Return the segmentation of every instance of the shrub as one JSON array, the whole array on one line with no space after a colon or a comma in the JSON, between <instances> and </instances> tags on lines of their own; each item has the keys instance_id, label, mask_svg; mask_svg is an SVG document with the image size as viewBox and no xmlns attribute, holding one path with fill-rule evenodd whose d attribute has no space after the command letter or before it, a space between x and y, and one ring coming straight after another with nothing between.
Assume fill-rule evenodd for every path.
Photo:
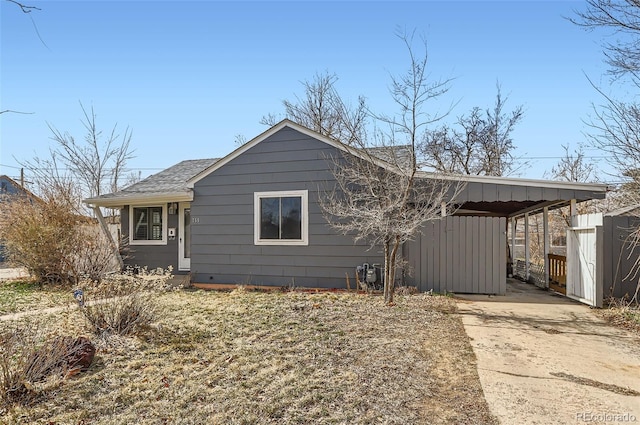
<instances>
[{"instance_id":1,"label":"shrub","mask_svg":"<svg viewBox=\"0 0 640 425\"><path fill-rule=\"evenodd\" d=\"M130 269L120 274L109 275L99 283L95 283L83 292L81 306L83 314L92 332L101 337L112 335L129 335L147 327L156 319L157 307L154 298L158 291L168 290L167 284L171 276L171 268L165 270L161 269L150 272L146 269Z\"/></svg>"},{"instance_id":2,"label":"shrub","mask_svg":"<svg viewBox=\"0 0 640 425\"><path fill-rule=\"evenodd\" d=\"M91 218L78 215L68 204L60 202L55 199L43 201L26 198L11 199L10 205L4 212L0 225L0 231L9 261L16 265L25 267L31 274L42 283L76 284L83 278L87 277L93 280L100 280L106 272L114 270L117 264L110 242Z\"/></svg>"}]
</instances>

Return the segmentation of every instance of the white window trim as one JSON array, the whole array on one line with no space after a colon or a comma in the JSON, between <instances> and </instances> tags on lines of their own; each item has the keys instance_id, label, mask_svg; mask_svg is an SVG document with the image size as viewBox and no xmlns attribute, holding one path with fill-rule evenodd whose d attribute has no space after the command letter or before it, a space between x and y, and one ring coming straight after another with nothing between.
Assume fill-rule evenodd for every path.
<instances>
[{"instance_id":1,"label":"white window trim","mask_svg":"<svg viewBox=\"0 0 640 425\"><path fill-rule=\"evenodd\" d=\"M150 204L143 204L129 205L129 245L167 245L167 238L168 216L167 204L165 203L161 204L154 203ZM133 210L135 208L147 208L150 207L162 207L162 240L134 240L133 235L134 235Z\"/></svg>"},{"instance_id":2,"label":"white window trim","mask_svg":"<svg viewBox=\"0 0 640 425\"><path fill-rule=\"evenodd\" d=\"M254 192L254 245L269 245L292 246L307 246L309 241L308 236L308 190L299 190L295 191L280 191L258 192ZM260 239L261 218L260 205L261 198L268 198L271 197L301 197L301 205L302 209L301 216L301 240Z\"/></svg>"}]
</instances>

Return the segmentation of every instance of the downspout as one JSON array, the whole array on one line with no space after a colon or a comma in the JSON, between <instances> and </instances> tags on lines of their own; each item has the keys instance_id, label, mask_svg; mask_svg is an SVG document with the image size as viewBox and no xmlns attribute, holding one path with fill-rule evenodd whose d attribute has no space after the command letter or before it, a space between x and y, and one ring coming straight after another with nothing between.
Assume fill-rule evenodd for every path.
<instances>
[{"instance_id":1,"label":"downspout","mask_svg":"<svg viewBox=\"0 0 640 425\"><path fill-rule=\"evenodd\" d=\"M102 229L105 234L110 245L113 253L118 262L120 269L124 269L124 263L119 251L118 246L114 240L110 232L107 224L103 216L99 207L91 204L91 206L100 224Z\"/></svg>"}]
</instances>

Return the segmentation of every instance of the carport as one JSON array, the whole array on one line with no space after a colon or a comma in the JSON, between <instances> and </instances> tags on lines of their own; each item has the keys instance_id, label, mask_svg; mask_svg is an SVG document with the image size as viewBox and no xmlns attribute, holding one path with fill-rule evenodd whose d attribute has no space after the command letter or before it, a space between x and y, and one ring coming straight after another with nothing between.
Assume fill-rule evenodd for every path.
<instances>
[{"instance_id":1,"label":"carport","mask_svg":"<svg viewBox=\"0 0 640 425\"><path fill-rule=\"evenodd\" d=\"M528 231L529 215L541 213L543 217L544 249L545 264L544 269L545 282L549 283L549 210L569 206L571 218L577 216L576 204L589 200L606 198L607 184L565 182L485 176L469 176L463 189L455 199L456 212L439 220L426 223L421 234L405 245L403 253L407 264L405 276L405 283L424 291L505 295L506 291L507 271L509 259L509 242L513 245L514 241L507 240L508 226L515 230L517 220L523 219ZM530 261L528 248L525 254L525 275L529 275ZM576 254L566 260L570 265L579 260ZM530 245L528 239L524 242L526 247ZM576 220L576 225L569 228L580 228Z\"/></svg>"}]
</instances>

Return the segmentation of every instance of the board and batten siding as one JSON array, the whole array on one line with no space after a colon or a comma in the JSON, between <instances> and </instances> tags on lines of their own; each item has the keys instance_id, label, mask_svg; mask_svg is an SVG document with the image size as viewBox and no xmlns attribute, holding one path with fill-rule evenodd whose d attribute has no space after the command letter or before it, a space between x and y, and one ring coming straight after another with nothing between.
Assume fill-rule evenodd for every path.
<instances>
[{"instance_id":1,"label":"board and batten siding","mask_svg":"<svg viewBox=\"0 0 640 425\"><path fill-rule=\"evenodd\" d=\"M448 292L461 293L494 294L506 294L506 265L507 259L506 218L452 216L426 223L421 234L405 245L404 252L411 272L405 278L408 285L416 286L420 292L431 290L440 293Z\"/></svg>"},{"instance_id":2,"label":"board and batten siding","mask_svg":"<svg viewBox=\"0 0 640 425\"><path fill-rule=\"evenodd\" d=\"M194 184L194 199L191 205L192 226L191 257L192 281L199 283L241 284L333 288L346 288L345 274L349 274L351 286L355 288L355 268L362 263L381 263L383 258L378 249L370 249L367 243L355 243L353 236L340 234L329 226L318 203L318 197L333 187L334 179L331 170L331 158L338 154L335 148L290 128L284 128L259 143ZM254 192L263 192L308 190L308 246L254 245Z\"/></svg>"},{"instance_id":3,"label":"board and batten siding","mask_svg":"<svg viewBox=\"0 0 640 425\"><path fill-rule=\"evenodd\" d=\"M605 216L603 220L603 269L603 293L605 298L611 296L618 298L626 296L630 298L634 296L638 283L638 277L635 271L634 265L639 255L640 250L634 244L630 233L639 227L640 220L637 216L620 216Z\"/></svg>"}]
</instances>

